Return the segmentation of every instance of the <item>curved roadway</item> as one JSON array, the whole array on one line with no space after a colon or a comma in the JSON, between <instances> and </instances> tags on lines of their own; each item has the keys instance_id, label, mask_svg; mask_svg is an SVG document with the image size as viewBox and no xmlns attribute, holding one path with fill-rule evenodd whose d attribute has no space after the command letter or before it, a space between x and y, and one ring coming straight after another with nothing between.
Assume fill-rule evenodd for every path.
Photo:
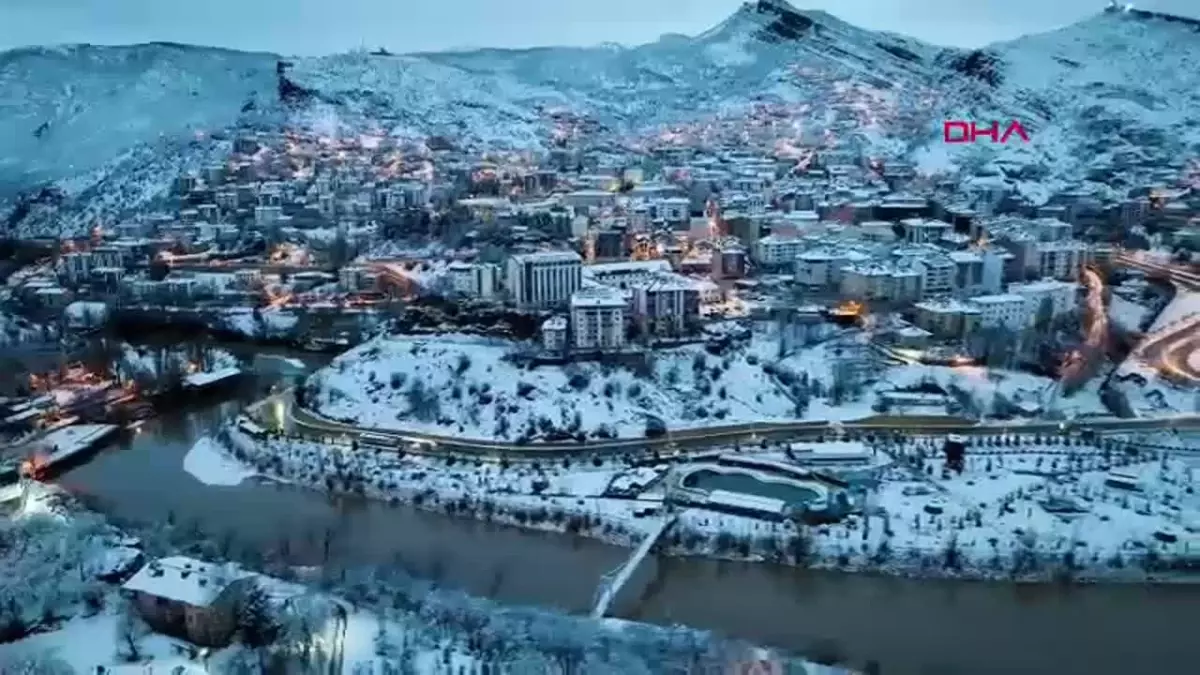
<instances>
[{"instance_id":1,"label":"curved roadway","mask_svg":"<svg viewBox=\"0 0 1200 675\"><path fill-rule=\"evenodd\" d=\"M804 440L846 432L939 435L1046 434L1066 431L1108 433L1161 429L1200 429L1200 413L1141 419L1098 418L1093 420L982 423L960 418L932 416L878 416L838 423L824 421L766 422L682 430L658 437L603 440L578 443L540 443L520 444L361 427L329 419L294 405L282 394L284 420L293 432L315 438L335 437L362 440L364 435L387 439L397 445L409 443L413 452L495 458L554 457L573 455L609 455L633 452L696 452L737 443L750 444L763 440Z\"/></svg>"},{"instance_id":2,"label":"curved roadway","mask_svg":"<svg viewBox=\"0 0 1200 675\"><path fill-rule=\"evenodd\" d=\"M1190 384L1200 384L1200 362L1192 355L1200 353L1200 316L1194 316L1169 325L1150 335L1134 350L1137 356L1174 381ZM1165 275L1183 292L1200 292L1200 276L1187 268L1169 263L1163 263L1136 252L1119 254L1115 259L1119 264L1151 274Z\"/></svg>"},{"instance_id":3,"label":"curved roadway","mask_svg":"<svg viewBox=\"0 0 1200 675\"><path fill-rule=\"evenodd\" d=\"M571 455L608 455L642 451L693 452L714 447L755 443L764 439L777 440L813 439L843 432L989 435L994 434L1039 434L1069 431L1108 433L1161 429L1200 429L1200 413L1137 419L1100 418L1067 422L1054 421L981 423L974 420L941 416L877 416L846 422L812 421L750 423L673 431L655 438L635 438L563 443L537 443L523 444L362 427L333 420L294 405L290 390L274 397L284 407L282 423L295 433L316 438L336 437L363 440L364 435L411 446L412 451L433 454L462 455L484 458L551 457ZM1148 337L1136 350L1140 356L1176 378L1200 383L1199 360L1191 357L1200 350L1200 316L1196 316ZM1116 262L1143 271L1168 275L1181 289L1200 292L1200 275L1177 266L1167 265L1133 254L1119 253Z\"/></svg>"}]
</instances>

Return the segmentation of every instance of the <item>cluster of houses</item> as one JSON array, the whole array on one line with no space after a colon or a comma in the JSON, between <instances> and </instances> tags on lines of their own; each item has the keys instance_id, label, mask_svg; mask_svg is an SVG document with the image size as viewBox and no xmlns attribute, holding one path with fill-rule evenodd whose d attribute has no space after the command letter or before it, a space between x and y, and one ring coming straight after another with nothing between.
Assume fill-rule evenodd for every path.
<instances>
[{"instance_id":1,"label":"cluster of houses","mask_svg":"<svg viewBox=\"0 0 1200 675\"><path fill-rule=\"evenodd\" d=\"M453 247L404 257L444 258L438 291L546 315L541 336L547 350L588 352L625 349L629 341L669 342L695 333L704 315L754 293L737 294L766 278L787 288L787 298L829 306L851 300L881 311L903 310L910 319L908 338L955 339L987 326L1028 327L1048 305L1055 314L1073 309L1080 269L1113 255L1113 246L1088 244L1104 233L1145 232L1183 246L1196 236L1200 199L1190 188L1167 185L1135 193L1119 204L1102 203L1086 193L1063 192L1041 207L1026 206L1002 183L955 179L933 182L902 162L875 159L852 131L856 120L849 113L836 116L834 133L792 140L784 151L768 138L701 144L662 141L635 158L606 146L565 145L543 153L474 154L445 145L416 144L384 136L326 138L289 132L239 135L227 162L184 174L176 180L177 211L106 225L58 256L53 272L28 278L15 288L19 300L57 310L87 296L153 305L261 306L320 287L360 294L394 290L376 266L348 261L385 241L443 237L459 223ZM498 236L507 260L477 255ZM286 245L304 250L302 262L275 255Z\"/></svg>"}]
</instances>

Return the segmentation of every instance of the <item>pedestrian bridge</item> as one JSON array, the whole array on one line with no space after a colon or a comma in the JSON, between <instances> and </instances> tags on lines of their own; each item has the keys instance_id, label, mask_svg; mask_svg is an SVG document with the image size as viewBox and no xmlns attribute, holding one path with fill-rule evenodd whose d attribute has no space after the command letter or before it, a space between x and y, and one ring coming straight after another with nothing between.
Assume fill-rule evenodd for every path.
<instances>
[{"instance_id":1,"label":"pedestrian bridge","mask_svg":"<svg viewBox=\"0 0 1200 675\"><path fill-rule=\"evenodd\" d=\"M628 581L655 544L678 519L678 513L666 513L647 535L624 564L603 576L598 587L591 613L591 618L602 618L607 612L620 590Z\"/></svg>"}]
</instances>

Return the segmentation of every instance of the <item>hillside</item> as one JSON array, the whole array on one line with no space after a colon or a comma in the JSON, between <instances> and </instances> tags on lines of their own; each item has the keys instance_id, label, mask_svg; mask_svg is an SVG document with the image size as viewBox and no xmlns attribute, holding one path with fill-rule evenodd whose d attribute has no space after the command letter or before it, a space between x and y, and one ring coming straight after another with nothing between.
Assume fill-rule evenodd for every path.
<instances>
[{"instance_id":1,"label":"hillside","mask_svg":"<svg viewBox=\"0 0 1200 675\"><path fill-rule=\"evenodd\" d=\"M882 159L911 158L926 175L967 171L987 182L1012 184L1037 204L1054 190L1084 182L1084 188L1110 197L1150 179L1172 180L1199 154L1200 38L1194 21L1146 12L1107 11L1062 29L972 51L937 47L904 37L857 28L823 12L798 10L778 0L747 2L725 21L697 36L670 35L638 47L548 48L393 55L359 53L284 60L279 56L159 43L124 47L79 46L14 50L0 55L0 222L9 235L24 236L79 230L97 218L115 217L153 202L176 171L222 156L226 133L242 128L310 127L328 133L378 130L414 139L440 134L467 148L540 148L579 135L632 151L665 139L694 143L738 141L748 134L785 143L831 130ZM1033 133L1031 144L947 146L941 140L944 119L1019 120ZM838 118L833 103L853 111L852 119ZM59 190L39 192L51 180Z\"/></svg>"}]
</instances>

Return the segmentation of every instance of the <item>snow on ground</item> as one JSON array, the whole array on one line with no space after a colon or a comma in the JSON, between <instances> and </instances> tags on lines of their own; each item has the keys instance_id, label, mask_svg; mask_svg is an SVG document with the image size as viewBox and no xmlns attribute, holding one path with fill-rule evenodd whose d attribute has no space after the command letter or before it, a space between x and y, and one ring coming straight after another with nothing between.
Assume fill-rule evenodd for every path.
<instances>
[{"instance_id":1,"label":"snow on ground","mask_svg":"<svg viewBox=\"0 0 1200 675\"><path fill-rule=\"evenodd\" d=\"M1147 416L1196 411L1199 393L1195 388L1171 382L1164 378L1158 368L1144 360L1135 349L1121 364L1115 373L1114 384L1127 400L1133 414ZM1180 289L1171 301L1158 315L1146 332L1148 339L1155 335L1175 332L1190 326L1189 330L1195 330L1200 323L1200 293Z\"/></svg>"},{"instance_id":2,"label":"snow on ground","mask_svg":"<svg viewBox=\"0 0 1200 675\"><path fill-rule=\"evenodd\" d=\"M629 673L674 672L684 663L712 665L754 648L683 627L660 627L628 622L599 622L534 608L507 607L447 590L397 572L341 570L341 582L329 578L333 593L255 573L234 563L221 566L221 575L253 576L272 604L284 638L268 649L274 656L285 659L290 671L343 673L414 672L443 675L471 672L554 672L566 659L581 665L598 659L597 641L604 641L603 662L595 672ZM19 625L23 636L0 645L0 672L46 675L105 672L116 675L159 673L186 675L259 672L260 656L236 644L205 655L184 642L152 633L139 621L127 622L134 614L113 587L98 578L120 569L125 579L142 560L137 544L92 514L51 506L55 518L45 518L40 510L19 511L0 522L3 540L22 544L0 549L0 616L9 628ZM46 498L30 498L50 505L58 489L35 484L29 490ZM128 656L126 635L131 635L139 656L134 662ZM765 654L788 662L785 655Z\"/></svg>"},{"instance_id":3,"label":"snow on ground","mask_svg":"<svg viewBox=\"0 0 1200 675\"><path fill-rule=\"evenodd\" d=\"M1155 333L1178 325L1182 322L1195 319L1200 313L1200 293L1181 289L1176 294L1172 300L1162 311L1148 329L1147 333Z\"/></svg>"},{"instance_id":4,"label":"snow on ground","mask_svg":"<svg viewBox=\"0 0 1200 675\"><path fill-rule=\"evenodd\" d=\"M206 486L234 486L257 474L228 456L224 447L208 436L196 441L185 456L183 462L184 470Z\"/></svg>"},{"instance_id":5,"label":"snow on ground","mask_svg":"<svg viewBox=\"0 0 1200 675\"><path fill-rule=\"evenodd\" d=\"M921 456L926 451L910 448L907 455L916 460L910 479L885 481L875 502L894 534L891 539L896 550L944 551L952 536L964 555L979 563L998 556L1007 560L1027 549L1043 556L1062 555L1070 551L1080 565L1096 567L1110 564L1117 556L1129 563L1151 551L1162 557L1193 558L1200 554L1200 535L1187 527L1200 513L1200 499L1192 492L1194 479L1183 458L1151 459L1153 453L1136 462L1124 454L1087 447L1033 442L1029 445L1014 447L977 446L969 452L965 473L942 476L943 459ZM1141 489L1126 490L1105 485L1109 469L1114 468L1140 476ZM1079 513L1053 513L1047 507L1055 504L1073 507ZM1178 538L1174 542L1156 541L1156 533L1168 533Z\"/></svg>"},{"instance_id":6,"label":"snow on ground","mask_svg":"<svg viewBox=\"0 0 1200 675\"><path fill-rule=\"evenodd\" d=\"M281 308L257 310L249 307L231 307L222 309L220 317L222 327L248 337L275 338L289 336L298 323L300 317L293 312Z\"/></svg>"},{"instance_id":7,"label":"snow on ground","mask_svg":"<svg viewBox=\"0 0 1200 675\"><path fill-rule=\"evenodd\" d=\"M326 417L367 427L484 439L545 440L590 437L641 437L649 419L661 419L670 430L760 422L782 422L800 419L851 420L871 416L878 392L930 383L945 389L956 387L967 392L975 408L987 414L997 407L998 396L1013 404L1045 405L1053 380L1019 372L919 365L879 367L857 375L835 365L840 362L868 363L872 358L855 336L814 345L780 359L777 342L764 336L714 355L695 345L652 351L644 361L626 366L594 362L534 367L519 365L512 356L522 349L515 343L457 335L432 337L382 337L342 355L310 379L308 406ZM1072 414L1105 412L1095 391L1086 389L1053 405Z\"/></svg>"},{"instance_id":8,"label":"snow on ground","mask_svg":"<svg viewBox=\"0 0 1200 675\"><path fill-rule=\"evenodd\" d=\"M646 526L632 514L644 505L629 499L601 499L611 484L614 490L652 482L662 471L641 470L632 475L624 465L610 462L548 462L543 465L500 465L447 460L410 454L398 458L392 450L314 442L288 438L253 438L234 428L226 428L219 439L236 459L264 476L336 491L346 491L388 499L396 499L449 512L557 531L581 527L590 519L602 519L611 526L618 525L609 533L614 541L626 542L624 534L641 532Z\"/></svg>"},{"instance_id":9,"label":"snow on ground","mask_svg":"<svg viewBox=\"0 0 1200 675\"><path fill-rule=\"evenodd\" d=\"M1129 332L1138 332L1142 323L1150 312L1150 308L1114 294L1111 299L1108 310L1109 318L1123 330Z\"/></svg>"},{"instance_id":10,"label":"snow on ground","mask_svg":"<svg viewBox=\"0 0 1200 675\"><path fill-rule=\"evenodd\" d=\"M150 634L140 640L139 645L143 653L143 659L135 663L124 663L116 655L116 642L121 619L119 614L112 612L85 618L74 618L57 630L31 636L14 643L0 645L0 666L15 668L18 663L36 663L40 670L25 671L31 673L63 673L51 669L51 663L69 667L74 674L96 673L101 665L110 675L145 675L149 673L169 673L173 675L205 675L210 672L200 661L189 660L180 649L180 642L162 635Z\"/></svg>"},{"instance_id":11,"label":"snow on ground","mask_svg":"<svg viewBox=\"0 0 1200 675\"><path fill-rule=\"evenodd\" d=\"M186 351L179 351L163 348L157 349L145 346L137 346L125 344L123 352L119 358L118 368L129 378L134 379L141 377L155 377L171 363L181 373L193 372L192 361L198 356L202 362L195 364L204 372L212 372L238 366L239 362L236 356L225 350L217 348L207 348L200 354L190 354Z\"/></svg>"},{"instance_id":12,"label":"snow on ground","mask_svg":"<svg viewBox=\"0 0 1200 675\"><path fill-rule=\"evenodd\" d=\"M657 351L640 376L631 369L592 363L526 369L505 358L516 350L515 344L457 335L443 335L432 338L397 337L376 339L341 356L311 379L319 391L310 404L323 415L376 427L485 438L547 438L558 432L563 438L575 435L634 437L644 435L647 418L660 418L673 429L771 419L793 419L795 406L746 352L718 358L692 346Z\"/></svg>"}]
</instances>

